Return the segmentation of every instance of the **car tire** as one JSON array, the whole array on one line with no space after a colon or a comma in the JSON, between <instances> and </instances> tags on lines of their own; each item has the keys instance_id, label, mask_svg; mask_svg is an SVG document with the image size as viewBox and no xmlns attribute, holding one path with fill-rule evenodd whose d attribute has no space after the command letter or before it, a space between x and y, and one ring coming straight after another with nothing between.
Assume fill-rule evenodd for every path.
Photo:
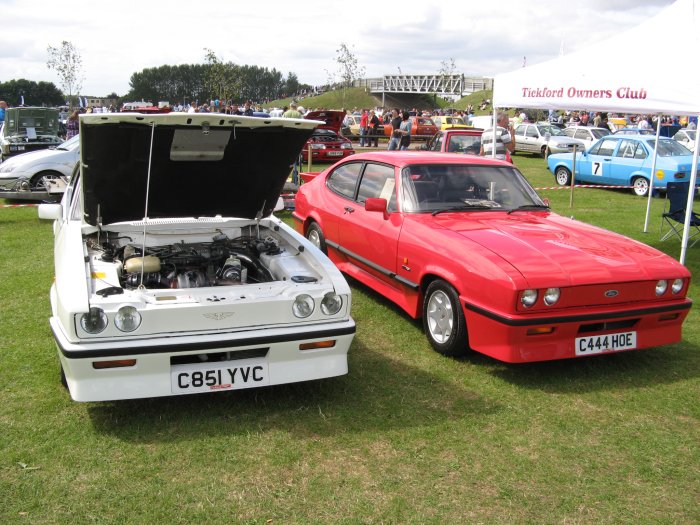
<instances>
[{"instance_id":1,"label":"car tire","mask_svg":"<svg viewBox=\"0 0 700 525\"><path fill-rule=\"evenodd\" d=\"M466 322L457 291L445 281L438 279L430 283L425 292L423 303L423 325L426 336L434 350L443 355L451 357L465 356L469 349Z\"/></svg>"},{"instance_id":2,"label":"car tire","mask_svg":"<svg viewBox=\"0 0 700 525\"><path fill-rule=\"evenodd\" d=\"M634 194L638 196L643 197L647 195L649 190L649 182L646 178L642 177L634 177L632 180L632 189Z\"/></svg>"},{"instance_id":3,"label":"car tire","mask_svg":"<svg viewBox=\"0 0 700 525\"><path fill-rule=\"evenodd\" d=\"M54 171L44 171L34 175L30 180L30 188L34 190L44 191L47 190L46 186L43 181L44 177L55 179L61 178L62 174L58 172Z\"/></svg>"},{"instance_id":4,"label":"car tire","mask_svg":"<svg viewBox=\"0 0 700 525\"><path fill-rule=\"evenodd\" d=\"M555 171L555 179L556 183L560 186L569 186L571 183L571 172L566 168L562 166L558 166Z\"/></svg>"},{"instance_id":5,"label":"car tire","mask_svg":"<svg viewBox=\"0 0 700 525\"><path fill-rule=\"evenodd\" d=\"M318 248L325 254L327 255L327 248L324 235L320 226L315 222L311 222L308 227L306 231L306 238L313 244Z\"/></svg>"}]
</instances>

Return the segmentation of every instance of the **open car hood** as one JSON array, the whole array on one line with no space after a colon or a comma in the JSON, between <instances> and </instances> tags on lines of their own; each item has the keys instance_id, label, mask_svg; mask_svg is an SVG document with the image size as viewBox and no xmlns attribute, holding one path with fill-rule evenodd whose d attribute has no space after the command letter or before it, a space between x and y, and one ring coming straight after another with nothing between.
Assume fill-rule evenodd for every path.
<instances>
[{"instance_id":1,"label":"open car hood","mask_svg":"<svg viewBox=\"0 0 700 525\"><path fill-rule=\"evenodd\" d=\"M306 114L305 118L308 119L321 121L325 124L318 125L319 129L328 129L339 133L344 119L346 116L346 112L339 110L323 110L321 111L311 111Z\"/></svg>"},{"instance_id":2,"label":"open car hood","mask_svg":"<svg viewBox=\"0 0 700 525\"><path fill-rule=\"evenodd\" d=\"M20 108L7 108L5 114L5 125L3 131L4 137L26 137L32 140L39 136L56 136L57 141L59 141L57 136L59 127L59 111L53 108L31 107L22 107Z\"/></svg>"},{"instance_id":3,"label":"open car hood","mask_svg":"<svg viewBox=\"0 0 700 525\"><path fill-rule=\"evenodd\" d=\"M84 115L80 117L81 163L84 221L92 225L141 220L145 217L152 218L209 217L218 215L251 219L271 214L293 165L305 143L319 123L313 120L245 117L232 115L172 113L165 115L147 115L131 113Z\"/></svg>"}]
</instances>

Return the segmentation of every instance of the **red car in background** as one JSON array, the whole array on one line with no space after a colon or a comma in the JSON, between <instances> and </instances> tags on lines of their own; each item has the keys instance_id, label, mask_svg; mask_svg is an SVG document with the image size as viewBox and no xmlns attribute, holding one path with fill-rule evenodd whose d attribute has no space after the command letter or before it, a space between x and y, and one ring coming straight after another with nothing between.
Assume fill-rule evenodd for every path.
<instances>
[{"instance_id":1,"label":"red car in background","mask_svg":"<svg viewBox=\"0 0 700 525\"><path fill-rule=\"evenodd\" d=\"M682 324L693 302L686 298L691 273L675 259L649 246L624 236L552 213L516 167L504 161L470 155L413 151L389 151L358 154L339 162L318 174L301 174L305 181L296 196L295 228L329 256L339 269L391 300L413 317L422 319L427 338L435 350L450 357L464 354L469 348L506 362L528 362L587 356L652 347L681 341Z\"/></svg>"},{"instance_id":2,"label":"red car in background","mask_svg":"<svg viewBox=\"0 0 700 525\"><path fill-rule=\"evenodd\" d=\"M478 128L460 129L455 128L439 131L429 140L423 149L430 151L442 152L461 153L473 155L479 155L481 147L481 138L484 130ZM513 163L510 153L506 148L506 162Z\"/></svg>"},{"instance_id":3,"label":"red car in background","mask_svg":"<svg viewBox=\"0 0 700 525\"><path fill-rule=\"evenodd\" d=\"M327 110L321 111L311 111L304 116L307 119L324 121L325 124L320 125L316 128L311 136L302 149L302 157L304 162L308 162L309 149L311 152L313 162L335 162L341 159L354 154L355 152L351 141L340 134L340 130L344 119L346 115L345 111Z\"/></svg>"},{"instance_id":4,"label":"red car in background","mask_svg":"<svg viewBox=\"0 0 700 525\"><path fill-rule=\"evenodd\" d=\"M409 118L412 120L411 134L412 140L421 140L421 138L425 139L434 135L438 130L438 128L430 117L413 116ZM384 134L389 137L392 135L393 128L390 122L384 124Z\"/></svg>"}]
</instances>

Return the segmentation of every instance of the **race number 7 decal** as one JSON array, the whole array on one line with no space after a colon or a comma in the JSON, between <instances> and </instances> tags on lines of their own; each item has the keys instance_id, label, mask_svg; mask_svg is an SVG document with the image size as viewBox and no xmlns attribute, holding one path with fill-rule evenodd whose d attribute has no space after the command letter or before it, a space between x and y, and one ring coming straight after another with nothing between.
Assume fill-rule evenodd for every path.
<instances>
[{"instance_id":1,"label":"race number 7 decal","mask_svg":"<svg viewBox=\"0 0 700 525\"><path fill-rule=\"evenodd\" d=\"M602 163L600 162L593 162L592 165L592 175L602 176Z\"/></svg>"}]
</instances>

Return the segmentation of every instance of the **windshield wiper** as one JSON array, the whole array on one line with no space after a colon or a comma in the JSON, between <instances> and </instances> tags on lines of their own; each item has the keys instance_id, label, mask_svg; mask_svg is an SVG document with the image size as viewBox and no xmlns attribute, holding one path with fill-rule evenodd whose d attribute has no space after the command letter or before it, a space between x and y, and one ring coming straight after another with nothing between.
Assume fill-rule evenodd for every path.
<instances>
[{"instance_id":1,"label":"windshield wiper","mask_svg":"<svg viewBox=\"0 0 700 525\"><path fill-rule=\"evenodd\" d=\"M516 208L514 208L508 211L508 214L518 211L541 210L548 210L551 208L550 207L546 205L534 204L529 204L527 205L523 205Z\"/></svg>"},{"instance_id":2,"label":"windshield wiper","mask_svg":"<svg viewBox=\"0 0 700 525\"><path fill-rule=\"evenodd\" d=\"M451 207L434 211L431 216L435 216L438 214L446 212L451 212L473 210L492 210L496 211L501 208L495 208L491 206L480 204L463 204L463 205Z\"/></svg>"}]
</instances>

